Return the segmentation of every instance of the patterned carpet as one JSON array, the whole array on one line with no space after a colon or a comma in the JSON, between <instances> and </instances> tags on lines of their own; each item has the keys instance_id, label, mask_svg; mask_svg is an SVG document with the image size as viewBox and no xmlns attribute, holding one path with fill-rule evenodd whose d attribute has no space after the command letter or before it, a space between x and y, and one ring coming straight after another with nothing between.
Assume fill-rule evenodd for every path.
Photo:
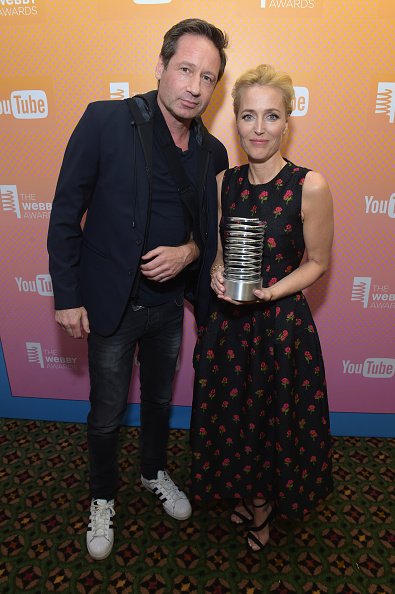
<instances>
[{"instance_id":1,"label":"patterned carpet","mask_svg":"<svg viewBox=\"0 0 395 594\"><path fill-rule=\"evenodd\" d=\"M395 439L335 437L335 464L336 491L304 524L275 524L265 554L255 554L246 549L244 533L229 522L229 510L217 506L196 508L191 519L179 523L166 515L154 497L139 486L136 459L138 448L138 429L129 427L122 430L120 461L124 479L119 493L115 516L116 540L112 555L103 562L94 562L85 550L85 528L89 503L87 496L85 425L77 424L2 419L0 423L1 466L0 475L0 527L1 531L0 592L10 594L26 592L37 594L52 592L114 594L176 594L180 593L237 594L277 593L390 594L395 593L395 536L394 513L395 489ZM170 440L169 469L174 479L185 486L188 476L189 453L186 430L172 430Z\"/></svg>"}]
</instances>

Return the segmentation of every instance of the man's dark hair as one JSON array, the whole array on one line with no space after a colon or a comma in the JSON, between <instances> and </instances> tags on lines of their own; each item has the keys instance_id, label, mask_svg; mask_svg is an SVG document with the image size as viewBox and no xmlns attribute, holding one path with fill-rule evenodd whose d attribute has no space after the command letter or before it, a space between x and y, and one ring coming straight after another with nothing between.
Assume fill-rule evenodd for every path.
<instances>
[{"instance_id":1,"label":"man's dark hair","mask_svg":"<svg viewBox=\"0 0 395 594\"><path fill-rule=\"evenodd\" d=\"M204 36L210 40L216 47L220 55L221 62L218 77L219 82L224 72L227 59L225 51L228 45L228 38L227 34L223 32L212 24L208 23L207 21L195 18L189 18L181 21L173 26L165 33L163 43L160 54L163 60L164 66L166 69L170 60L176 52L177 48L177 44L180 37L186 34L192 34Z\"/></svg>"}]
</instances>

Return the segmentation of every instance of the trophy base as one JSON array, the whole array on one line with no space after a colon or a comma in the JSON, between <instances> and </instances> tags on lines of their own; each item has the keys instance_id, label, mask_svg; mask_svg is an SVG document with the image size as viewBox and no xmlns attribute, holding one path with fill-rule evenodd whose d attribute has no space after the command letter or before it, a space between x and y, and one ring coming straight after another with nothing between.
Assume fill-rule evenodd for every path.
<instances>
[{"instance_id":1,"label":"trophy base","mask_svg":"<svg viewBox=\"0 0 395 594\"><path fill-rule=\"evenodd\" d=\"M262 288L262 280L254 281L232 280L224 277L225 294L231 298L236 301L244 301L242 302L256 301L258 300L252 291Z\"/></svg>"}]
</instances>

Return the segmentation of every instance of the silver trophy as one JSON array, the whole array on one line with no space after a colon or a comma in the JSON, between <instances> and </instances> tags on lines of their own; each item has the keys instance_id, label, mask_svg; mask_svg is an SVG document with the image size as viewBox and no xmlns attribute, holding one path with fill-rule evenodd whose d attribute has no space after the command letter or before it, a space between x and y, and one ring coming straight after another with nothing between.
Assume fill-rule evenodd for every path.
<instances>
[{"instance_id":1,"label":"silver trophy","mask_svg":"<svg viewBox=\"0 0 395 594\"><path fill-rule=\"evenodd\" d=\"M258 299L252 291L262 288L262 273L263 243L266 223L256 218L226 217L223 229L224 247L224 282L226 295L237 301L254 301Z\"/></svg>"}]
</instances>

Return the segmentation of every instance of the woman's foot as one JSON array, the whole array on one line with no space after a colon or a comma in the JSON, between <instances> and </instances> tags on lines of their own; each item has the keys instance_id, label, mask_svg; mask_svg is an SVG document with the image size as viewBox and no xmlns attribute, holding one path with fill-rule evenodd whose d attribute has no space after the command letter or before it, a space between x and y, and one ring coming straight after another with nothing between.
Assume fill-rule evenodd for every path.
<instances>
[{"instance_id":1,"label":"woman's foot","mask_svg":"<svg viewBox=\"0 0 395 594\"><path fill-rule=\"evenodd\" d=\"M234 509L232 514L230 518L232 522L238 525L247 524L251 523L253 520L253 512L250 507L250 503L245 499L241 499L238 503Z\"/></svg>"},{"instance_id":2,"label":"woman's foot","mask_svg":"<svg viewBox=\"0 0 395 594\"><path fill-rule=\"evenodd\" d=\"M273 509L270 503L265 501L262 499L254 499L252 504L253 506L253 524L248 527L247 541L250 548L254 551L258 551L264 548L269 540L270 536L270 523L273 517Z\"/></svg>"}]
</instances>

